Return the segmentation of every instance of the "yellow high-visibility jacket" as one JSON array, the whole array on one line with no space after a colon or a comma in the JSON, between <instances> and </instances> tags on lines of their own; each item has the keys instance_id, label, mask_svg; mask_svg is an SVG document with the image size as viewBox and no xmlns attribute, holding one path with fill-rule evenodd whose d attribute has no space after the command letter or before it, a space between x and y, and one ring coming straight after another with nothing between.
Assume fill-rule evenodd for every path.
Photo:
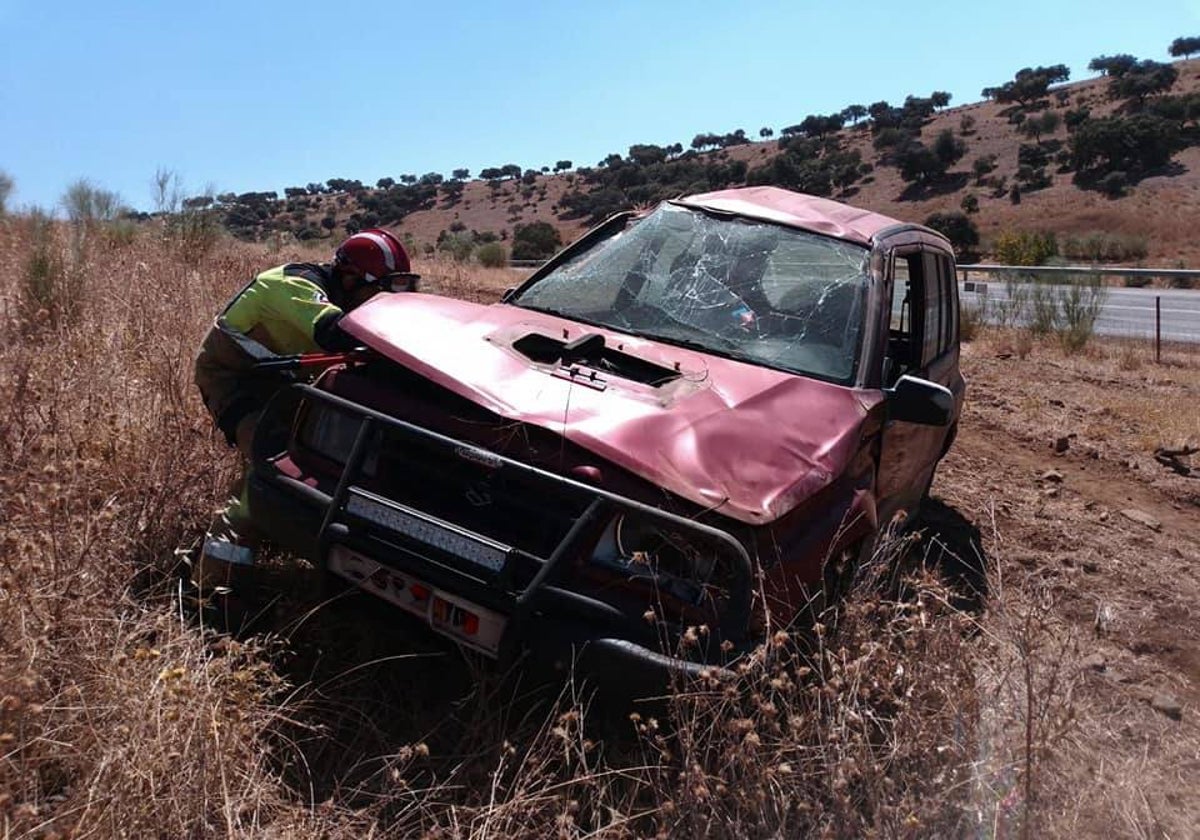
<instances>
[{"instance_id":1,"label":"yellow high-visibility jacket","mask_svg":"<svg viewBox=\"0 0 1200 840\"><path fill-rule=\"evenodd\" d=\"M334 351L353 348L355 341L337 328L344 311L331 300L341 297L329 265L287 264L260 273L233 298L217 318L202 343L195 364L195 380L207 409L229 439L239 420L254 411L259 410L286 381L278 376L264 376L255 372L254 364L274 357L326 350Z\"/></svg>"}]
</instances>

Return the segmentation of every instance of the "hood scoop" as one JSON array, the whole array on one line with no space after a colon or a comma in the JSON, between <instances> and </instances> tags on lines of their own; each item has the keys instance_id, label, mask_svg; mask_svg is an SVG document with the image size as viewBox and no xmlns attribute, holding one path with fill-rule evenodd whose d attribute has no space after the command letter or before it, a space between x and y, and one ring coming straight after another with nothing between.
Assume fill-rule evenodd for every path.
<instances>
[{"instance_id":1,"label":"hood scoop","mask_svg":"<svg viewBox=\"0 0 1200 840\"><path fill-rule=\"evenodd\" d=\"M555 375L565 374L572 380L588 379L594 382L598 376L609 375L657 388L668 384L681 377L681 372L637 357L623 351L621 344L616 349L608 346L604 336L598 333L587 333L569 342L535 332L531 332L512 342L512 348L536 364L556 366Z\"/></svg>"}]
</instances>

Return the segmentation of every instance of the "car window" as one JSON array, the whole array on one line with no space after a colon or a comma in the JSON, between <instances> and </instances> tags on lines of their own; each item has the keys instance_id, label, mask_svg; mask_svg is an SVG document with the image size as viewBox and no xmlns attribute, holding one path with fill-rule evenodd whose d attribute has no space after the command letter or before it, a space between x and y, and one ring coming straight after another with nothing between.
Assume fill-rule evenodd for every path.
<instances>
[{"instance_id":1,"label":"car window","mask_svg":"<svg viewBox=\"0 0 1200 840\"><path fill-rule=\"evenodd\" d=\"M957 285L951 260L947 255L926 250L922 255L924 273L927 279L927 288L925 300L925 318L922 363L927 365L953 348L957 341Z\"/></svg>"},{"instance_id":2,"label":"car window","mask_svg":"<svg viewBox=\"0 0 1200 840\"><path fill-rule=\"evenodd\" d=\"M923 298L922 351L921 357L923 366L927 365L944 350L943 336L943 314L942 309L944 297L942 286L942 279L939 275L936 255L930 252L921 254L924 280Z\"/></svg>"},{"instance_id":3,"label":"car window","mask_svg":"<svg viewBox=\"0 0 1200 840\"><path fill-rule=\"evenodd\" d=\"M868 277L868 250L861 246L787 227L730 216L717 216L667 203L636 224L574 256L517 294L510 302L639 335L701 348L713 353L842 382L852 381L856 370Z\"/></svg>"},{"instance_id":4,"label":"car window","mask_svg":"<svg viewBox=\"0 0 1200 840\"><path fill-rule=\"evenodd\" d=\"M927 250L915 250L895 255L893 262L893 290L888 347L885 364L884 379L889 384L902 374L925 368L957 344L957 289L952 262L946 254Z\"/></svg>"}]
</instances>

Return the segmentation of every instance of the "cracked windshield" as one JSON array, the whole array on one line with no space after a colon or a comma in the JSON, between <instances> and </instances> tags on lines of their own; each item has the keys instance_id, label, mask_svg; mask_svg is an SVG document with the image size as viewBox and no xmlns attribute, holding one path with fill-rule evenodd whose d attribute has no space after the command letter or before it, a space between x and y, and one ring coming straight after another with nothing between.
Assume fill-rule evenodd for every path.
<instances>
[{"instance_id":1,"label":"cracked windshield","mask_svg":"<svg viewBox=\"0 0 1200 840\"><path fill-rule=\"evenodd\" d=\"M868 279L868 251L864 248L787 227L716 215L664 203L655 212L571 259L516 297L512 303L646 337L837 382L849 382L854 376Z\"/></svg>"}]
</instances>

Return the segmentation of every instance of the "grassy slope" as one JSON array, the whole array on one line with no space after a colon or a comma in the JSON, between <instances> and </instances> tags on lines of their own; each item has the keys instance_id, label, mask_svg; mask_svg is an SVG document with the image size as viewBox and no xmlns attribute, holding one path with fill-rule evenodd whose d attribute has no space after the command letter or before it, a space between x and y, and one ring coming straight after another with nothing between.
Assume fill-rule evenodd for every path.
<instances>
[{"instance_id":1,"label":"grassy slope","mask_svg":"<svg viewBox=\"0 0 1200 840\"><path fill-rule=\"evenodd\" d=\"M976 221L985 240L1001 231L1047 229L1062 234L1102 231L1146 237L1149 249L1146 264L1173 266L1181 259L1188 267L1200 267L1200 243L1194 235L1194 220L1200 213L1200 147L1179 153L1180 174L1146 179L1122 199L1113 200L1074 188L1070 174L1053 174L1054 184L1045 190L1026 194L1018 207L1006 198L991 198L987 190L968 186L942 195L918 201L900 200L905 186L894 168L876 167L873 183L859 185L846 201L905 220L922 221L932 212L958 209L963 195L973 191L981 202ZM543 176L538 180L547 184L547 200L522 209L516 223L505 206L520 185L507 184L496 199L484 182L472 181L464 191L464 200L453 209L440 208L411 214L395 229L411 234L418 242L430 242L457 220L470 229L499 231L524 222L545 221L559 226L566 242L583 230L583 225L558 219L551 208L568 187L564 176ZM923 137L928 140L947 127L957 131L962 117L969 114L976 120L976 133L966 138L969 150L954 172L970 173L971 162L984 154L995 154L1000 164L995 174L1013 181L1017 167L1017 147L1025 141L999 113L1002 107L988 101L945 109L924 128ZM1113 105L1106 100L1103 78L1068 84L1071 98L1065 109L1088 105L1096 117L1111 112ZM730 149L729 156L747 160L752 168L776 153L774 140ZM1200 88L1200 59L1177 63L1181 75L1174 92L1181 93ZM844 130L850 144L859 148L865 161L874 161L876 156L864 131ZM1066 140L1065 127L1054 136Z\"/></svg>"}]
</instances>

